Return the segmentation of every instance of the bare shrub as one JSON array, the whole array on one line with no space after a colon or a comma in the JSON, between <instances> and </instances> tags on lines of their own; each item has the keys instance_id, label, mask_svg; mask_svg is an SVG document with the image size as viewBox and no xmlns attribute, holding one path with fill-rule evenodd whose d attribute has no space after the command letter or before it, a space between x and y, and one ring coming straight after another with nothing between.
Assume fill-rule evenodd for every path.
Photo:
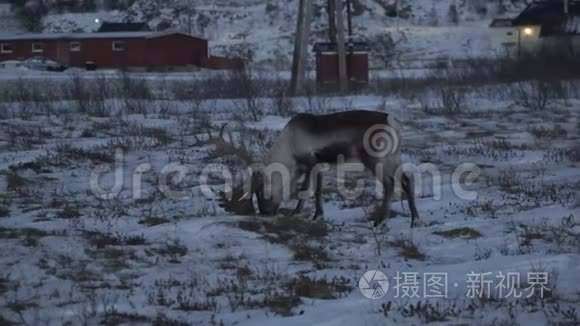
<instances>
[{"instance_id":1,"label":"bare shrub","mask_svg":"<svg viewBox=\"0 0 580 326\"><path fill-rule=\"evenodd\" d=\"M463 112L465 108L465 91L461 89L454 87L443 87L439 89L439 101L444 113L449 114L457 114Z\"/></svg>"},{"instance_id":2,"label":"bare shrub","mask_svg":"<svg viewBox=\"0 0 580 326\"><path fill-rule=\"evenodd\" d=\"M466 67L465 77L471 80L482 82L489 82L510 83L528 80L564 80L577 78L580 67L580 61L577 56L559 51L551 51L548 49L543 49L532 53L525 52L516 57L505 56L501 56L494 58L475 58L463 61Z\"/></svg>"},{"instance_id":3,"label":"bare shrub","mask_svg":"<svg viewBox=\"0 0 580 326\"><path fill-rule=\"evenodd\" d=\"M580 146L576 145L576 146L566 149L565 154L568 159L572 162L580 162Z\"/></svg>"},{"instance_id":4,"label":"bare shrub","mask_svg":"<svg viewBox=\"0 0 580 326\"><path fill-rule=\"evenodd\" d=\"M12 169L10 170L9 170L6 176L6 185L7 183L6 189L9 191L21 191L25 189L28 185L31 182L18 174L16 170Z\"/></svg>"},{"instance_id":5,"label":"bare shrub","mask_svg":"<svg viewBox=\"0 0 580 326\"><path fill-rule=\"evenodd\" d=\"M161 146L169 144L173 139L168 130L164 128L160 127L147 127L139 124L135 124L131 123L125 127L125 134L131 136L136 137L140 137L149 138L154 140L154 145Z\"/></svg>"},{"instance_id":6,"label":"bare shrub","mask_svg":"<svg viewBox=\"0 0 580 326\"><path fill-rule=\"evenodd\" d=\"M531 126L533 127L528 127L528 132L532 134L535 138L540 140L545 139L567 138L567 131L559 125L556 125L552 128L548 128L541 126L537 127Z\"/></svg>"},{"instance_id":7,"label":"bare shrub","mask_svg":"<svg viewBox=\"0 0 580 326\"><path fill-rule=\"evenodd\" d=\"M537 80L536 81L522 82L516 83L514 86L514 97L517 103L528 109L535 111L542 111L548 108L552 100L556 99L556 94L552 86L552 82Z\"/></svg>"},{"instance_id":8,"label":"bare shrub","mask_svg":"<svg viewBox=\"0 0 580 326\"><path fill-rule=\"evenodd\" d=\"M164 256L169 258L169 262L174 263L180 263L180 258L188 254L188 248L181 241L177 239L173 239L172 241L164 243L164 244L157 248L151 249L152 253L159 255Z\"/></svg>"},{"instance_id":9,"label":"bare shrub","mask_svg":"<svg viewBox=\"0 0 580 326\"><path fill-rule=\"evenodd\" d=\"M580 162L580 145L573 145L572 147L558 148L559 147L553 148L549 148L544 155L544 160L558 163L563 161L576 162Z\"/></svg>"},{"instance_id":10,"label":"bare shrub","mask_svg":"<svg viewBox=\"0 0 580 326\"><path fill-rule=\"evenodd\" d=\"M488 141L475 139L470 146L459 146L452 144L443 148L443 152L448 155L461 155L472 156L476 155L490 158L496 160L508 160L515 157L519 157L523 155L520 151L528 148L524 145L516 144L503 140L492 140Z\"/></svg>"},{"instance_id":11,"label":"bare shrub","mask_svg":"<svg viewBox=\"0 0 580 326\"><path fill-rule=\"evenodd\" d=\"M69 167L76 163L88 160L94 164L109 163L114 163L114 155L107 148L95 148L89 149L81 147L76 147L70 144L58 143L54 150L55 151L47 151L47 153L38 157L36 160L45 164L52 166Z\"/></svg>"},{"instance_id":12,"label":"bare shrub","mask_svg":"<svg viewBox=\"0 0 580 326\"><path fill-rule=\"evenodd\" d=\"M90 244L98 249L102 249L108 246L131 246L146 245L147 242L143 235L129 235L117 233L118 234L110 233L103 233L96 231L83 231L83 235L88 242Z\"/></svg>"},{"instance_id":13,"label":"bare shrub","mask_svg":"<svg viewBox=\"0 0 580 326\"><path fill-rule=\"evenodd\" d=\"M44 144L46 139L53 135L50 132L41 127L31 128L33 127L19 126L9 126L6 130L7 137L9 145L16 148L26 149L30 149L35 145Z\"/></svg>"},{"instance_id":14,"label":"bare shrub","mask_svg":"<svg viewBox=\"0 0 580 326\"><path fill-rule=\"evenodd\" d=\"M533 240L542 240L550 245L550 251L556 253L574 253L579 251L580 247L578 244L580 240L580 234L573 231L574 227L579 224L573 220L573 216L571 216L562 218L561 223L555 225L547 223L547 221L533 225L518 225L516 229L518 237L522 245L527 246L531 245Z\"/></svg>"},{"instance_id":15,"label":"bare shrub","mask_svg":"<svg viewBox=\"0 0 580 326\"><path fill-rule=\"evenodd\" d=\"M402 306L399 311L403 317L408 318L415 317L426 323L439 322L443 322L448 320L448 318L453 317L459 316L461 312L455 305L451 305L447 306L442 304L438 302L433 304L428 301L422 302L420 301L415 304L410 304Z\"/></svg>"},{"instance_id":16,"label":"bare shrub","mask_svg":"<svg viewBox=\"0 0 580 326\"><path fill-rule=\"evenodd\" d=\"M462 207L461 211L469 216L478 217L484 214L493 219L497 218L497 213L502 206L495 203L493 199L491 200L476 200Z\"/></svg>"},{"instance_id":17,"label":"bare shrub","mask_svg":"<svg viewBox=\"0 0 580 326\"><path fill-rule=\"evenodd\" d=\"M565 206L576 201L577 197L577 193L574 189L578 186L577 182L568 182L560 183L546 182L541 176L541 172L534 175L540 174L540 179L530 179L524 178L523 174L512 169L500 172L499 176L495 180L495 184L499 186L502 191L506 192L508 198L512 199L519 205L527 204L533 206L541 205L539 203L558 203Z\"/></svg>"},{"instance_id":18,"label":"bare shrub","mask_svg":"<svg viewBox=\"0 0 580 326\"><path fill-rule=\"evenodd\" d=\"M374 45L372 48L372 56L379 59L381 63L384 68L390 68L397 64L401 56L402 52L396 48L397 43L394 40L390 33L379 33L372 37L369 41L369 43Z\"/></svg>"},{"instance_id":19,"label":"bare shrub","mask_svg":"<svg viewBox=\"0 0 580 326\"><path fill-rule=\"evenodd\" d=\"M69 219L77 219L81 217L82 215L80 211L75 207L67 205L58 213L58 218Z\"/></svg>"},{"instance_id":20,"label":"bare shrub","mask_svg":"<svg viewBox=\"0 0 580 326\"><path fill-rule=\"evenodd\" d=\"M145 79L133 78L126 72L122 71L120 78L120 85L119 94L123 101L126 112L130 114L147 114L152 100L154 100L149 84Z\"/></svg>"},{"instance_id":21,"label":"bare shrub","mask_svg":"<svg viewBox=\"0 0 580 326\"><path fill-rule=\"evenodd\" d=\"M71 99L76 103L78 113L86 113L89 111L90 103L90 92L83 77L79 74L75 74L71 76L69 84L64 84L65 89L64 91L67 95L67 97Z\"/></svg>"},{"instance_id":22,"label":"bare shrub","mask_svg":"<svg viewBox=\"0 0 580 326\"><path fill-rule=\"evenodd\" d=\"M9 217L11 213L11 212L9 208L4 206L0 206L0 217Z\"/></svg>"},{"instance_id":23,"label":"bare shrub","mask_svg":"<svg viewBox=\"0 0 580 326\"><path fill-rule=\"evenodd\" d=\"M237 88L237 93L241 96L240 100L233 100L234 105L236 106L238 111L235 114L239 116L239 120L244 120L245 114L249 115L250 120L254 121L258 121L264 116L264 111L259 98L260 97L259 84L254 75L252 69L246 66L244 68L233 71L229 76L231 85Z\"/></svg>"},{"instance_id":24,"label":"bare shrub","mask_svg":"<svg viewBox=\"0 0 580 326\"><path fill-rule=\"evenodd\" d=\"M575 325L580 323L580 315L575 306L571 305L565 306L558 303L552 305L546 305L544 308L544 313L549 324L560 325Z\"/></svg>"},{"instance_id":25,"label":"bare shrub","mask_svg":"<svg viewBox=\"0 0 580 326\"><path fill-rule=\"evenodd\" d=\"M284 117L289 117L294 115L295 113L293 106L292 99L287 95L285 90L280 89L276 92L276 96L272 99L274 111L274 113Z\"/></svg>"},{"instance_id":26,"label":"bare shrub","mask_svg":"<svg viewBox=\"0 0 580 326\"><path fill-rule=\"evenodd\" d=\"M474 258L476 261L485 260L489 259L491 256L493 252L494 251L490 248L484 248L476 247L475 251Z\"/></svg>"},{"instance_id":27,"label":"bare shrub","mask_svg":"<svg viewBox=\"0 0 580 326\"><path fill-rule=\"evenodd\" d=\"M94 80L94 84L91 88L91 110L90 114L94 116L103 117L110 116L113 112L113 107L107 102L112 99L114 95L114 89L112 88L111 81L105 75L100 75Z\"/></svg>"}]
</instances>

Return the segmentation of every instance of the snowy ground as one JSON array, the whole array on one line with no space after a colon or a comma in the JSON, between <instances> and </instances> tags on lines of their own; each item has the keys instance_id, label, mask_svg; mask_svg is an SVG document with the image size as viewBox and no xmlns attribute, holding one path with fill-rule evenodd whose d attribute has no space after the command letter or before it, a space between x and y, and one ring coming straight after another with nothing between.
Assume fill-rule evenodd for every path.
<instances>
[{"instance_id":1,"label":"snowy ground","mask_svg":"<svg viewBox=\"0 0 580 326\"><path fill-rule=\"evenodd\" d=\"M199 123L207 120L216 125L230 120L229 130L242 136L257 157L288 119L273 112L271 99L258 99L266 113L257 121L249 121L243 100L166 101L110 100L98 104L106 106L106 114L97 114L77 101L0 104L0 318L0 324L122 324L353 325L437 323L542 325L548 322L577 324L580 319L580 190L579 115L580 99L552 100L546 110L532 110L516 104L508 95L491 100L484 92L472 94L458 113L439 108L433 96L412 98L361 96L294 98L291 105L298 111L325 112L355 108L377 109L396 114L404 124L404 161L434 164L441 173L440 187L429 187L430 176L424 174L417 207L426 225L410 230L407 208L394 201L393 208L399 215L375 231L366 220L365 212L373 202L369 195L355 202L342 199L332 190L330 174L326 177L324 222L313 222L299 216L269 218L231 215L200 192L200 173L210 162L238 166L234 157L223 157L194 137L204 140ZM122 149L123 191L113 200L100 200L91 189L90 176L102 165L115 164L115 149ZM468 189L477 192L474 200L460 199L452 190L451 172L462 163L475 163L482 171ZM364 272L376 269L386 274L391 284L386 296L376 300L365 299L357 285ZM188 192L184 200L167 198L157 187L164 168L172 162L187 167L187 176L172 187ZM424 273L447 273L447 298L425 298ZM499 273L519 273L521 298L498 293ZM492 289L478 297L470 298L469 273L491 273ZM403 297L404 288L395 289L397 272L417 276L418 298ZM527 273L547 273L548 278L542 299L537 286L531 298ZM113 171L102 172L102 188L112 184ZM136 180L142 180L142 193L136 197ZM374 190L371 176L358 174ZM135 172L141 164L150 164L148 171ZM221 180L211 178L218 189Z\"/></svg>"}]
</instances>

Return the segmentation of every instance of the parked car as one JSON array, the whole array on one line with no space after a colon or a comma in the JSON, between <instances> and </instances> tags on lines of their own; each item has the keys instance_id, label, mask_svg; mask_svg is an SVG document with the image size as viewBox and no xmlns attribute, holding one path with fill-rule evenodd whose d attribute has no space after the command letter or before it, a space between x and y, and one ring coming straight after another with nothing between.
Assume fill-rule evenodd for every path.
<instances>
[{"instance_id":1,"label":"parked car","mask_svg":"<svg viewBox=\"0 0 580 326\"><path fill-rule=\"evenodd\" d=\"M28 68L32 70L48 71L52 71L61 72L67 69L68 67L57 62L46 58L40 57L35 57L26 60L24 64Z\"/></svg>"}]
</instances>

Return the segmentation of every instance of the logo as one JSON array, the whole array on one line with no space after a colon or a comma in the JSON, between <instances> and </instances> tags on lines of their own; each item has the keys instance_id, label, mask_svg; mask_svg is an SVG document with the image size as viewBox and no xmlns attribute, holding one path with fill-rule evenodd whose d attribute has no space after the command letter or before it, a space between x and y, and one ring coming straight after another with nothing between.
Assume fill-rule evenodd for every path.
<instances>
[{"instance_id":1,"label":"logo","mask_svg":"<svg viewBox=\"0 0 580 326\"><path fill-rule=\"evenodd\" d=\"M387 292L389 287L389 283L388 279L386 275L380 271L376 270L370 270L363 274L363 275L359 280L359 288L361 292L366 298L376 300L374 299L379 299L385 296ZM375 286L370 286L374 282Z\"/></svg>"},{"instance_id":2,"label":"logo","mask_svg":"<svg viewBox=\"0 0 580 326\"><path fill-rule=\"evenodd\" d=\"M366 152L370 155L376 158L380 158L397 152L399 145L399 136L396 130L391 126L383 124L377 124L367 130L363 139L363 145Z\"/></svg>"}]
</instances>

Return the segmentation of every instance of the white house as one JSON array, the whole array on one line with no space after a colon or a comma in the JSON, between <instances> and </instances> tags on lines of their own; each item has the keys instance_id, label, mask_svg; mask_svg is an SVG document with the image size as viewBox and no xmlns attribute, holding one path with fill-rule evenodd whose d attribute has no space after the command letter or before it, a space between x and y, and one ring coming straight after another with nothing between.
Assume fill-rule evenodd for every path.
<instances>
[{"instance_id":1,"label":"white house","mask_svg":"<svg viewBox=\"0 0 580 326\"><path fill-rule=\"evenodd\" d=\"M531 52L546 48L570 51L574 53L580 53L580 1L566 0L543 0L531 2L515 19L495 19L490 26L490 37L493 48L498 52L517 54L524 52Z\"/></svg>"},{"instance_id":2,"label":"white house","mask_svg":"<svg viewBox=\"0 0 580 326\"><path fill-rule=\"evenodd\" d=\"M513 54L517 50L518 42L518 32L517 28L513 26L512 19L506 18L501 19L494 19L490 26L490 36L492 48L501 53L502 54Z\"/></svg>"}]
</instances>

